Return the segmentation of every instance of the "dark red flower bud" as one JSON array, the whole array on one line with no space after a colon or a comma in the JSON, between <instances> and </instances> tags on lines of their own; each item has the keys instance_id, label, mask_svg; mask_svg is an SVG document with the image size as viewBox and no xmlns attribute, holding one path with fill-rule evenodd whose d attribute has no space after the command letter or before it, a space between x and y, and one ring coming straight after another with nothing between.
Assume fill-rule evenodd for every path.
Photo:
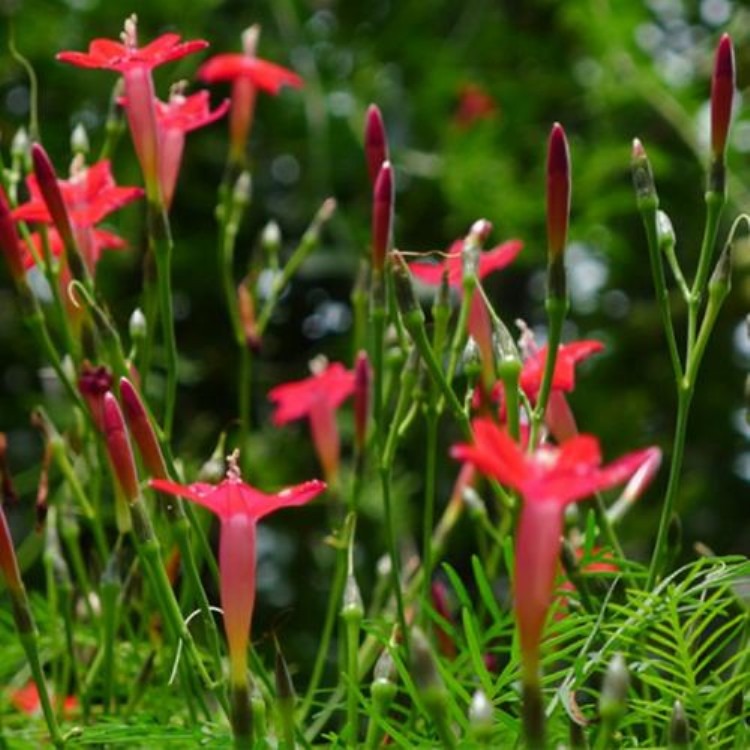
<instances>
[{"instance_id":1,"label":"dark red flower bud","mask_svg":"<svg viewBox=\"0 0 750 750\"><path fill-rule=\"evenodd\" d=\"M116 399L110 391L104 395L103 404L103 425L107 450L113 472L127 500L132 503L139 497L139 487L133 452L122 412Z\"/></svg>"},{"instance_id":2,"label":"dark red flower bud","mask_svg":"<svg viewBox=\"0 0 750 750\"><path fill-rule=\"evenodd\" d=\"M78 379L78 388L89 407L94 422L100 431L104 432L103 411L103 404L104 394L108 392L112 385L113 379L111 372L106 366L95 366L85 360L81 367L81 372Z\"/></svg>"},{"instance_id":3,"label":"dark red flower bud","mask_svg":"<svg viewBox=\"0 0 750 750\"><path fill-rule=\"evenodd\" d=\"M33 170L41 193L53 222L67 249L75 244L72 230L68 213L54 168L44 148L38 143L34 143L31 147Z\"/></svg>"},{"instance_id":4,"label":"dark red flower bud","mask_svg":"<svg viewBox=\"0 0 750 750\"><path fill-rule=\"evenodd\" d=\"M552 128L548 144L547 169L547 221L548 251L550 260L559 258L564 251L566 243L570 208L571 185L569 148L564 130L559 123L555 123Z\"/></svg>"},{"instance_id":5,"label":"dark red flower bud","mask_svg":"<svg viewBox=\"0 0 750 750\"><path fill-rule=\"evenodd\" d=\"M381 113L377 105L371 104L367 110L365 130L365 151L370 181L374 187L381 167L388 159L388 146L386 133Z\"/></svg>"},{"instance_id":6,"label":"dark red flower bud","mask_svg":"<svg viewBox=\"0 0 750 750\"><path fill-rule=\"evenodd\" d=\"M390 163L386 160L381 167L374 185L373 204L372 231L373 253L372 257L373 267L377 270L382 271L391 241L394 205L394 190L393 171Z\"/></svg>"},{"instance_id":7,"label":"dark red flower bud","mask_svg":"<svg viewBox=\"0 0 750 750\"><path fill-rule=\"evenodd\" d=\"M713 159L723 160L731 117L733 99L735 87L735 65L734 52L731 40L728 34L724 34L720 40L716 53L711 92L711 146Z\"/></svg>"},{"instance_id":8,"label":"dark red flower bud","mask_svg":"<svg viewBox=\"0 0 750 750\"><path fill-rule=\"evenodd\" d=\"M120 391L123 410L132 436L136 444L144 465L152 477L159 478L167 478L167 471L163 455L154 429L147 411L138 393L129 380L123 377L120 381Z\"/></svg>"}]
</instances>

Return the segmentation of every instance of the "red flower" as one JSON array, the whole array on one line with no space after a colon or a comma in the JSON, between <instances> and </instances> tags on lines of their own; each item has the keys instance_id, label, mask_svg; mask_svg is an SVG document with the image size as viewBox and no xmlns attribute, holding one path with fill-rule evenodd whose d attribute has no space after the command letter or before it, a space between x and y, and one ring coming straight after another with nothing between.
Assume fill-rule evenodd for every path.
<instances>
[{"instance_id":1,"label":"red flower","mask_svg":"<svg viewBox=\"0 0 750 750\"><path fill-rule=\"evenodd\" d=\"M457 239L450 247L447 252L447 257L439 263L433 263L425 261L415 261L409 264L412 274L423 283L436 285L440 283L444 270L448 270L448 283L452 288L461 290L462 284L462 264L461 255L464 239ZM489 250L479 253L478 277L482 279L494 272L506 267L513 261L523 247L523 243L519 240L510 240Z\"/></svg>"},{"instance_id":2,"label":"red flower","mask_svg":"<svg viewBox=\"0 0 750 750\"><path fill-rule=\"evenodd\" d=\"M468 128L481 120L490 118L497 114L498 108L494 98L480 85L473 83L467 83L460 88L458 104L454 116L454 121L463 128Z\"/></svg>"},{"instance_id":3,"label":"red flower","mask_svg":"<svg viewBox=\"0 0 750 750\"><path fill-rule=\"evenodd\" d=\"M123 74L125 98L128 102L127 115L136 153L143 172L149 201L161 203L159 183L159 147L155 108L155 94L151 71L160 64L178 59L206 48L209 44L201 39L182 43L179 35L171 33L163 35L144 47L138 48L136 16L132 16L126 20L121 43L99 38L90 43L88 53L74 52L62 52L57 55L58 60L87 68L98 68L116 71Z\"/></svg>"},{"instance_id":4,"label":"red flower","mask_svg":"<svg viewBox=\"0 0 750 750\"><path fill-rule=\"evenodd\" d=\"M197 75L199 79L207 83L226 82L233 82L239 79L249 80L255 87L273 95L278 94L282 87L286 85L297 88L303 86L303 81L297 74L283 67L259 58L238 53L227 53L213 56L199 68Z\"/></svg>"},{"instance_id":5,"label":"red flower","mask_svg":"<svg viewBox=\"0 0 750 750\"><path fill-rule=\"evenodd\" d=\"M515 609L524 663L524 680L535 683L538 679L539 647L553 591L563 529L563 511L568 504L582 500L594 493L624 483L647 461L651 460L658 449L652 448L631 453L606 466L601 466L601 455L597 439L589 435L576 436L559 447L543 445L530 455L490 419L475 419L473 423L474 443L453 446L452 457L470 462L483 473L520 492L523 500L517 531L515 553Z\"/></svg>"},{"instance_id":6,"label":"red flower","mask_svg":"<svg viewBox=\"0 0 750 750\"><path fill-rule=\"evenodd\" d=\"M309 481L271 495L263 493L243 482L235 466L231 465L225 479L217 485L197 483L186 486L162 479L151 480L150 485L160 492L179 496L206 507L218 516L221 522L219 558L220 572L220 592L225 628L229 646L232 682L236 684L246 684L246 655L255 597L256 547L256 524L261 518L281 508L302 505L322 492L327 485L317 480Z\"/></svg>"},{"instance_id":7,"label":"red flower","mask_svg":"<svg viewBox=\"0 0 750 750\"><path fill-rule=\"evenodd\" d=\"M29 715L38 715L41 711L41 702L36 684L32 680L23 687L11 692L10 697L11 704L18 710ZM64 715L69 715L75 713L79 707L78 699L74 696L68 696L64 699L62 710ZM59 704L59 701L55 700L55 704Z\"/></svg>"},{"instance_id":8,"label":"red flower","mask_svg":"<svg viewBox=\"0 0 750 750\"><path fill-rule=\"evenodd\" d=\"M76 242L90 271L94 271L103 248L123 248L125 244L122 239L108 232L92 229L94 225L101 221L108 215L142 196L144 191L138 187L121 187L116 185L111 170L110 162L105 160L87 168L78 162L74 162L70 180L56 180L67 215L75 235ZM34 175L29 175L26 181L31 200L17 207L11 214L17 220L53 224L54 218L45 200L37 179ZM56 230L50 230L49 235L50 248L54 254L59 255L63 244L62 239ZM23 260L27 269L30 263L27 255Z\"/></svg>"},{"instance_id":9,"label":"red flower","mask_svg":"<svg viewBox=\"0 0 750 750\"><path fill-rule=\"evenodd\" d=\"M253 118L257 90L263 90L275 96L285 84L294 87L302 87L302 79L293 72L282 67L256 57L256 50L260 27L253 25L242 34L243 53L231 53L214 56L201 66L198 72L198 78L209 83L226 81L232 83L230 121L230 160L239 165L243 164L245 159L245 149Z\"/></svg>"},{"instance_id":10,"label":"red flower","mask_svg":"<svg viewBox=\"0 0 750 750\"><path fill-rule=\"evenodd\" d=\"M212 112L210 108L209 94L206 90L186 97L179 88L175 88L172 93L168 102L156 101L156 111L160 150L159 171L160 184L165 205L169 207L172 201L182 159L186 133L214 122L226 113L230 105L229 99L225 101Z\"/></svg>"},{"instance_id":11,"label":"red flower","mask_svg":"<svg viewBox=\"0 0 750 750\"><path fill-rule=\"evenodd\" d=\"M142 196L144 191L138 187L120 187L116 185L109 161L105 160L88 167L74 165L74 171L69 180L57 180L71 223L76 227L88 227L97 224L108 215ZM14 209L13 214L16 219L31 222L52 223L52 219L35 176L30 174L26 181L31 200Z\"/></svg>"},{"instance_id":12,"label":"red flower","mask_svg":"<svg viewBox=\"0 0 750 750\"><path fill-rule=\"evenodd\" d=\"M200 51L208 47L208 42L201 40L182 42L180 35L173 33L164 34L143 47L138 48L135 33L135 23L130 19L126 23L123 43L105 39L96 39L91 42L87 53L71 51L61 52L56 55L56 60L86 68L105 69L126 73L136 68L145 68L150 70L164 63L179 59L189 54Z\"/></svg>"},{"instance_id":13,"label":"red flower","mask_svg":"<svg viewBox=\"0 0 750 750\"><path fill-rule=\"evenodd\" d=\"M339 438L334 411L354 392L355 382L355 373L346 369L342 364L338 363L322 366L313 362L313 375L305 379L275 386L267 396L277 406L273 416L273 424L280 425L309 416L314 445L327 479L331 482L335 481L338 470L339 448Z\"/></svg>"},{"instance_id":14,"label":"red flower","mask_svg":"<svg viewBox=\"0 0 750 750\"><path fill-rule=\"evenodd\" d=\"M559 345L552 381L552 391L572 392L575 386L575 367L581 361L603 350L604 346L601 342L594 340L584 340ZM531 400L535 401L541 386L547 355L547 347L544 346L525 359L520 377L520 386Z\"/></svg>"}]
</instances>

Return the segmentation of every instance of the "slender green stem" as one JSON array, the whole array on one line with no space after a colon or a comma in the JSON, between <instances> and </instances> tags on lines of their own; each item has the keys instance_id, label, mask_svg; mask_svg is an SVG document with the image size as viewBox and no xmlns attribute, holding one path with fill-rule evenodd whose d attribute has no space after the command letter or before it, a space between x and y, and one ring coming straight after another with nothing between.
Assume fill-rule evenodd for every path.
<instances>
[{"instance_id":1,"label":"slender green stem","mask_svg":"<svg viewBox=\"0 0 750 750\"><path fill-rule=\"evenodd\" d=\"M432 554L432 536L434 521L436 497L436 486L439 413L437 411L437 393L430 387L426 418L425 475L423 529L423 547L424 587L423 596L425 601L429 601L433 565ZM426 616L427 608L422 609Z\"/></svg>"},{"instance_id":2,"label":"slender green stem","mask_svg":"<svg viewBox=\"0 0 750 750\"><path fill-rule=\"evenodd\" d=\"M535 408L532 414L531 431L529 442L529 447L532 451L537 444L541 426L543 422L552 385L558 350L560 344L563 324L567 314L568 302L566 297L562 298L553 296L549 296L546 303L548 319L548 330L547 353L542 380Z\"/></svg>"},{"instance_id":3,"label":"slender green stem","mask_svg":"<svg viewBox=\"0 0 750 750\"><path fill-rule=\"evenodd\" d=\"M165 570L158 541L156 537L142 497L138 497L130 506L134 534L137 552L166 621L176 638L182 640L192 665L205 685L214 692L219 703L228 715L229 709L224 694L212 680L204 665L191 634L185 623L173 590Z\"/></svg>"},{"instance_id":4,"label":"slender green stem","mask_svg":"<svg viewBox=\"0 0 750 750\"><path fill-rule=\"evenodd\" d=\"M335 569L323 628L320 639L311 677L298 714L298 722L303 723L311 708L323 674L337 617L339 611L346 578L346 548L343 544L336 552Z\"/></svg>"},{"instance_id":5,"label":"slender green stem","mask_svg":"<svg viewBox=\"0 0 750 750\"><path fill-rule=\"evenodd\" d=\"M655 584L660 573L666 549L668 530L676 499L679 483L685 444L689 409L693 391L683 383L678 392L677 421L675 427L669 477L655 545L647 579L646 590L651 590Z\"/></svg>"},{"instance_id":6,"label":"slender green stem","mask_svg":"<svg viewBox=\"0 0 750 750\"><path fill-rule=\"evenodd\" d=\"M156 263L158 296L166 359L167 379L163 427L167 440L171 435L175 406L177 382L177 350L175 334L171 281L171 262L173 243L167 213L162 203L152 201L148 201L148 225L149 241Z\"/></svg>"},{"instance_id":7,"label":"slender green stem","mask_svg":"<svg viewBox=\"0 0 750 750\"><path fill-rule=\"evenodd\" d=\"M672 320L669 293L666 282L662 260L659 249L657 226L657 219L658 201L655 197L639 199L638 205L643 221L647 239L647 243L656 299L662 321L662 325L666 338L673 371L675 378L679 380L682 376L682 365L678 351Z\"/></svg>"}]
</instances>

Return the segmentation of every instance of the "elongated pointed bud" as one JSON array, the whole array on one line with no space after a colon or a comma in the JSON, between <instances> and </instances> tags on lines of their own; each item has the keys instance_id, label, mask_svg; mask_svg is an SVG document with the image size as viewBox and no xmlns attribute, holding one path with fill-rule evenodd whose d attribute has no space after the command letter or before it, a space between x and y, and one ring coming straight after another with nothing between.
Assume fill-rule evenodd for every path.
<instances>
[{"instance_id":1,"label":"elongated pointed bud","mask_svg":"<svg viewBox=\"0 0 750 750\"><path fill-rule=\"evenodd\" d=\"M658 200L652 168L644 147L639 139L635 138L632 145L631 166L632 177L639 209L650 207L655 210L658 206Z\"/></svg>"},{"instance_id":2,"label":"elongated pointed bud","mask_svg":"<svg viewBox=\"0 0 750 750\"><path fill-rule=\"evenodd\" d=\"M614 655L607 668L603 681L599 704L599 714L603 721L616 725L626 710L627 695L630 682L629 674L624 657L619 653Z\"/></svg>"},{"instance_id":3,"label":"elongated pointed bud","mask_svg":"<svg viewBox=\"0 0 750 750\"><path fill-rule=\"evenodd\" d=\"M74 243L74 239L69 217L57 179L56 173L47 153L39 142L31 145L31 152L34 174L37 180L39 188L50 215L56 228L67 248Z\"/></svg>"},{"instance_id":4,"label":"elongated pointed bud","mask_svg":"<svg viewBox=\"0 0 750 750\"><path fill-rule=\"evenodd\" d=\"M18 497L14 485L10 468L7 461L7 438L5 433L0 432L0 505L11 504L18 502Z\"/></svg>"},{"instance_id":5,"label":"elongated pointed bud","mask_svg":"<svg viewBox=\"0 0 750 750\"><path fill-rule=\"evenodd\" d=\"M728 34L724 34L721 38L716 51L711 90L711 141L712 159L723 162L726 146L727 137L730 125L735 87L735 60L732 42Z\"/></svg>"},{"instance_id":6,"label":"elongated pointed bud","mask_svg":"<svg viewBox=\"0 0 750 750\"><path fill-rule=\"evenodd\" d=\"M731 242L727 242L716 264L708 284L709 298L717 304L721 303L729 293L731 288L732 256L732 246Z\"/></svg>"},{"instance_id":7,"label":"elongated pointed bud","mask_svg":"<svg viewBox=\"0 0 750 750\"><path fill-rule=\"evenodd\" d=\"M372 231L372 263L375 270L382 271L385 263L385 259L391 244L394 209L394 177L391 162L385 161L381 167L374 185L373 198Z\"/></svg>"},{"instance_id":8,"label":"elongated pointed bud","mask_svg":"<svg viewBox=\"0 0 750 750\"><path fill-rule=\"evenodd\" d=\"M392 251L391 256L391 262L395 295L398 307L407 326L412 319L418 324L424 322L424 316L414 291L411 274L407 264L402 255L397 251Z\"/></svg>"},{"instance_id":9,"label":"elongated pointed bud","mask_svg":"<svg viewBox=\"0 0 750 750\"><path fill-rule=\"evenodd\" d=\"M141 456L143 462L151 477L167 479L168 475L163 455L154 429L145 406L135 388L124 376L120 381L120 390L122 405L130 432Z\"/></svg>"},{"instance_id":10,"label":"elongated pointed bud","mask_svg":"<svg viewBox=\"0 0 750 750\"><path fill-rule=\"evenodd\" d=\"M471 305L467 323L469 333L476 343L480 351L482 375L482 386L488 397L495 380L495 362L493 346L493 332L488 309L480 289L472 297Z\"/></svg>"},{"instance_id":11,"label":"elongated pointed bud","mask_svg":"<svg viewBox=\"0 0 750 750\"><path fill-rule=\"evenodd\" d=\"M0 570L10 593L12 598L23 591L23 585L11 534L2 505L0 505Z\"/></svg>"},{"instance_id":12,"label":"elongated pointed bud","mask_svg":"<svg viewBox=\"0 0 750 750\"><path fill-rule=\"evenodd\" d=\"M0 250L5 260L14 283L18 286L23 282L25 270L22 257L20 240L16 229L15 222L11 214L11 210L2 187L0 187Z\"/></svg>"},{"instance_id":13,"label":"elongated pointed bud","mask_svg":"<svg viewBox=\"0 0 750 750\"><path fill-rule=\"evenodd\" d=\"M683 705L681 701L676 700L674 704L669 726L668 738L669 742L668 746L670 750L676 750L689 747L690 741L690 732L688 719Z\"/></svg>"},{"instance_id":14,"label":"elongated pointed bud","mask_svg":"<svg viewBox=\"0 0 750 750\"><path fill-rule=\"evenodd\" d=\"M261 234L261 246L266 259L267 263L272 270L277 270L279 267L279 254L282 240L280 227L275 221L271 220L264 227Z\"/></svg>"},{"instance_id":15,"label":"elongated pointed bud","mask_svg":"<svg viewBox=\"0 0 750 750\"><path fill-rule=\"evenodd\" d=\"M389 159L387 137L381 113L377 105L371 104L367 111L365 127L365 152L371 185L375 185L381 166Z\"/></svg>"},{"instance_id":16,"label":"elongated pointed bud","mask_svg":"<svg viewBox=\"0 0 750 750\"><path fill-rule=\"evenodd\" d=\"M107 451L115 477L127 501L132 504L139 497L139 486L133 453L123 414L115 397L110 391L104 395L103 406L103 425Z\"/></svg>"},{"instance_id":17,"label":"elongated pointed bud","mask_svg":"<svg viewBox=\"0 0 750 750\"><path fill-rule=\"evenodd\" d=\"M365 451L370 408L372 381L372 373L366 351L360 351L357 357L355 366L354 401L355 431L355 448L360 455Z\"/></svg>"},{"instance_id":18,"label":"elongated pointed bud","mask_svg":"<svg viewBox=\"0 0 750 750\"><path fill-rule=\"evenodd\" d=\"M559 123L554 123L549 138L547 160L547 222L548 252L551 260L561 256L565 248L567 237L569 218L571 189L570 158L568 145L564 129Z\"/></svg>"},{"instance_id":19,"label":"elongated pointed bud","mask_svg":"<svg viewBox=\"0 0 750 750\"><path fill-rule=\"evenodd\" d=\"M570 158L568 145L564 130L559 123L555 123L551 131L548 144L547 165L547 226L548 248L548 294L550 298L561 299L566 298L566 282L564 262L564 252L567 241L570 207L571 189Z\"/></svg>"}]
</instances>

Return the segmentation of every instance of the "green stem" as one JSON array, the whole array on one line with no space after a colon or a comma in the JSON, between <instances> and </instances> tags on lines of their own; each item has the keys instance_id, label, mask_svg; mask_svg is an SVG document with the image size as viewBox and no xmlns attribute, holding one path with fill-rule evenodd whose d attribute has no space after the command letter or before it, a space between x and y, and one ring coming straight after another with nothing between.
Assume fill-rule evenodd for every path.
<instances>
[{"instance_id":1,"label":"green stem","mask_svg":"<svg viewBox=\"0 0 750 750\"><path fill-rule=\"evenodd\" d=\"M166 357L167 379L163 425L164 432L167 439L171 436L175 405L177 382L177 350L175 334L171 281L171 262L173 243L167 213L162 203L152 201L148 201L148 226L149 242L156 262L158 297Z\"/></svg>"},{"instance_id":2,"label":"green stem","mask_svg":"<svg viewBox=\"0 0 750 750\"><path fill-rule=\"evenodd\" d=\"M561 339L562 329L568 308L568 301L566 297L548 296L546 303L548 322L548 332L547 353L543 375L535 409L532 414L531 433L529 441L529 447L532 451L537 444L540 429L543 422L552 385L558 350Z\"/></svg>"},{"instance_id":3,"label":"green stem","mask_svg":"<svg viewBox=\"0 0 750 750\"><path fill-rule=\"evenodd\" d=\"M310 710L323 674L340 605L346 577L346 549L343 545L337 550L333 580L329 597L324 624L311 677L298 716L298 722L303 723Z\"/></svg>"}]
</instances>

